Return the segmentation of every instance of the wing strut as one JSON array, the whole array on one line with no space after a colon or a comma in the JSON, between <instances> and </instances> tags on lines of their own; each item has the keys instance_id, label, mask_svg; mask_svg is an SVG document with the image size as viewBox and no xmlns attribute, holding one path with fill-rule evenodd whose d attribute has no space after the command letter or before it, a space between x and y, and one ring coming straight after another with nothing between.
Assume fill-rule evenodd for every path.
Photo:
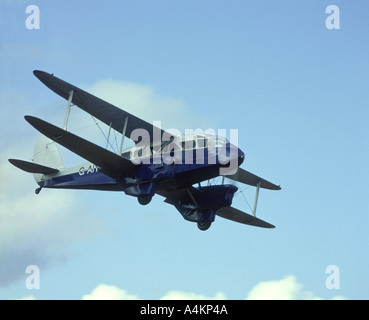
<instances>
[{"instance_id":1,"label":"wing strut","mask_svg":"<svg viewBox=\"0 0 369 320\"><path fill-rule=\"evenodd\" d=\"M122 137L120 147L120 155L122 154L123 150L124 139L125 137L128 121L128 115L125 119L125 120L122 133Z\"/></svg>"},{"instance_id":2,"label":"wing strut","mask_svg":"<svg viewBox=\"0 0 369 320\"><path fill-rule=\"evenodd\" d=\"M199 206L196 200L191 192L191 190L190 189L186 189L187 191L187 192L194 203L197 207Z\"/></svg>"},{"instance_id":3,"label":"wing strut","mask_svg":"<svg viewBox=\"0 0 369 320\"><path fill-rule=\"evenodd\" d=\"M69 96L68 101L66 113L64 123L63 129L66 130L67 130L67 124L69 117L71 107L72 103L73 96L74 92L74 90L70 90L69 92Z\"/></svg>"},{"instance_id":4,"label":"wing strut","mask_svg":"<svg viewBox=\"0 0 369 320\"><path fill-rule=\"evenodd\" d=\"M258 200L259 194L261 183L261 181L258 181L257 185L256 188L257 186L255 197L253 211L253 216L256 217L256 212Z\"/></svg>"},{"instance_id":5,"label":"wing strut","mask_svg":"<svg viewBox=\"0 0 369 320\"><path fill-rule=\"evenodd\" d=\"M112 126L112 122L110 122L108 134L107 139L106 145L105 149L108 149L108 147L110 139L110 135Z\"/></svg>"}]
</instances>

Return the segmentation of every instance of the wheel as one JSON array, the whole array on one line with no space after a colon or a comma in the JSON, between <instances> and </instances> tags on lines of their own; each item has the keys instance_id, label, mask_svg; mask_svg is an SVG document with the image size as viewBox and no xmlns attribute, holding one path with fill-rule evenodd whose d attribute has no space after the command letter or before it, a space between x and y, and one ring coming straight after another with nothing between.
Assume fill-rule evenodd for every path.
<instances>
[{"instance_id":1,"label":"wheel","mask_svg":"<svg viewBox=\"0 0 369 320\"><path fill-rule=\"evenodd\" d=\"M212 223L211 221L204 221L200 222L197 222L197 225L200 230L205 231L209 229Z\"/></svg>"},{"instance_id":2,"label":"wheel","mask_svg":"<svg viewBox=\"0 0 369 320\"><path fill-rule=\"evenodd\" d=\"M151 195L141 195L139 196L138 197L138 202L142 205L146 205L150 203L152 199L153 196Z\"/></svg>"},{"instance_id":3,"label":"wheel","mask_svg":"<svg viewBox=\"0 0 369 320\"><path fill-rule=\"evenodd\" d=\"M42 187L38 187L40 188L35 189L35 194L39 194L42 189Z\"/></svg>"}]
</instances>

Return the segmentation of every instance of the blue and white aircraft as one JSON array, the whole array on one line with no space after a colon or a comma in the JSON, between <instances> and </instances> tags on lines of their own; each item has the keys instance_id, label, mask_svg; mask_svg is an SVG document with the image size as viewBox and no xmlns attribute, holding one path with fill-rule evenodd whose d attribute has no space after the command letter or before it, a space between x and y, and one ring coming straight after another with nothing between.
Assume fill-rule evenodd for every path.
<instances>
[{"instance_id":1,"label":"blue and white aircraft","mask_svg":"<svg viewBox=\"0 0 369 320\"><path fill-rule=\"evenodd\" d=\"M217 216L244 224L266 228L275 228L273 225L256 217L256 210L260 188L280 191L280 187L239 167L244 160L244 153L236 146L223 137L206 134L191 134L175 136L85 91L43 71L34 71L34 75L43 83L53 91L68 101L67 110L63 129L33 116L25 116L26 120L42 134L36 144L32 162L13 159L8 159L12 164L25 171L33 174L36 182L39 186L35 191L37 195L43 188L66 189L81 189L115 191L122 191L128 195L136 197L141 205L147 205L155 194L163 196L165 202L174 206L186 220L197 223L199 230L207 230ZM115 153L82 138L66 130L71 105L77 106L110 127L108 137L112 128L122 135L121 150ZM254 206L252 214L248 214L231 206L234 195L239 188L231 184L224 184L225 175L228 179L256 187ZM54 141L88 161L73 168L64 168L60 155ZM222 175L222 185L201 185L201 182L207 181ZM122 150L123 143L125 136L137 143L129 149Z\"/></svg>"}]
</instances>

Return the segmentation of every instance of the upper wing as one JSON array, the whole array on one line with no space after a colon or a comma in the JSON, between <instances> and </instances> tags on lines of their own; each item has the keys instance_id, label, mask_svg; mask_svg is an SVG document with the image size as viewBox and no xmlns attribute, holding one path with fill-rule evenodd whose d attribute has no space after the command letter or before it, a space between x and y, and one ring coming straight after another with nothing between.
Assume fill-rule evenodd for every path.
<instances>
[{"instance_id":1,"label":"upper wing","mask_svg":"<svg viewBox=\"0 0 369 320\"><path fill-rule=\"evenodd\" d=\"M274 184L243 169L238 167L238 171L233 175L226 176L227 178L256 187L259 183L261 183L260 187L263 188L273 190L281 190L281 187Z\"/></svg>"},{"instance_id":2,"label":"upper wing","mask_svg":"<svg viewBox=\"0 0 369 320\"><path fill-rule=\"evenodd\" d=\"M100 171L104 174L116 179L118 173L129 169L136 166L129 160L125 159L118 155L107 150L84 139L35 117L29 116L25 116L25 119L34 127L43 134L56 142L80 156L100 167Z\"/></svg>"},{"instance_id":3,"label":"upper wing","mask_svg":"<svg viewBox=\"0 0 369 320\"><path fill-rule=\"evenodd\" d=\"M164 131L141 119L95 96L52 75L42 71L35 70L33 73L37 78L49 88L63 98L68 100L70 91L73 90L73 94L72 103L76 105L85 111L119 132L122 133L125 126L126 119L128 118L125 133L126 137L130 138L132 131L138 128L146 130L150 135L151 143L154 136L154 130L158 130L161 138Z\"/></svg>"}]
</instances>

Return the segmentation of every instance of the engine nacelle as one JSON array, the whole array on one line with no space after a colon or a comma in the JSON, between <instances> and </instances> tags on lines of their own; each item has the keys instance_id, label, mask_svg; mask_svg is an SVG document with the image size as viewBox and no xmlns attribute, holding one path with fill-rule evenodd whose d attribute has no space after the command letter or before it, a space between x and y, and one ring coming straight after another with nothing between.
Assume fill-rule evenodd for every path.
<instances>
[{"instance_id":1,"label":"engine nacelle","mask_svg":"<svg viewBox=\"0 0 369 320\"><path fill-rule=\"evenodd\" d=\"M156 186L156 182L149 182L147 183L138 183L127 186L124 190L124 192L128 195L135 196L137 197L141 195L153 195L155 194Z\"/></svg>"},{"instance_id":2,"label":"engine nacelle","mask_svg":"<svg viewBox=\"0 0 369 320\"><path fill-rule=\"evenodd\" d=\"M173 204L186 220L194 222L214 222L216 212L219 208L229 206L232 204L233 197L238 188L232 185L219 185L215 186L210 186L195 188L201 192L201 196L198 200L193 194L192 197L189 195L182 199L173 203Z\"/></svg>"}]
</instances>

